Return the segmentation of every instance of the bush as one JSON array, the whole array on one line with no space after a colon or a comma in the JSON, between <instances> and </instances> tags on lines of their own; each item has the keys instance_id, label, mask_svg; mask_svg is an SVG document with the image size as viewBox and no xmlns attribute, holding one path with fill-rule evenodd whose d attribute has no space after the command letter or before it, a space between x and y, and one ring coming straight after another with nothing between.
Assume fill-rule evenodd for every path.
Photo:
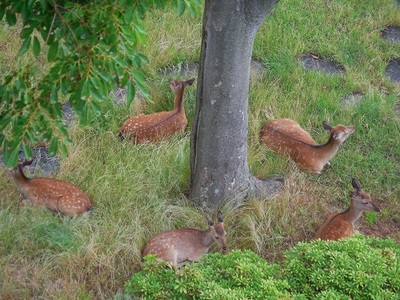
<instances>
[{"instance_id":1,"label":"bush","mask_svg":"<svg viewBox=\"0 0 400 300\"><path fill-rule=\"evenodd\" d=\"M389 239L385 240L374 238L367 238L360 235L337 242L320 240L310 243L300 243L285 253L283 273L294 293L299 292L304 293L308 298L327 299L400 299L400 246L394 241Z\"/></svg>"},{"instance_id":2,"label":"bush","mask_svg":"<svg viewBox=\"0 0 400 300\"><path fill-rule=\"evenodd\" d=\"M141 296L147 299L249 299L292 299L288 291L289 287L286 281L280 278L280 270L278 264L271 265L252 251L235 250L226 255L218 253L204 255L200 263L186 265L180 270L168 268L166 264L158 260L153 256L147 256L144 263L143 270L135 274L133 278L126 283L125 292L132 295Z\"/></svg>"},{"instance_id":3,"label":"bush","mask_svg":"<svg viewBox=\"0 0 400 300\"><path fill-rule=\"evenodd\" d=\"M300 243L285 253L285 258L281 266L274 264L270 264L253 252L247 251L235 250L225 256L219 253L204 255L201 261L196 264L188 264L179 270L170 268L166 263L151 256L145 258L143 270L135 274L125 285L125 292L133 296L148 299L259 299L293 299L297 300L314 299L326 300L387 299L393 300L400 299L400 245L389 239L385 240L357 235L351 238L339 241L323 241L319 240L308 243Z\"/></svg>"}]
</instances>

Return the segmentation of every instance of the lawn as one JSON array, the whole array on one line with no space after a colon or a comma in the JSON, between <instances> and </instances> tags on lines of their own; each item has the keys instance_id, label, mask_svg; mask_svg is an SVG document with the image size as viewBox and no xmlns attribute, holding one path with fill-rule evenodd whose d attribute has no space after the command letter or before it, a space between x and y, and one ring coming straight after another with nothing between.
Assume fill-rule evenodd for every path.
<instances>
[{"instance_id":1,"label":"lawn","mask_svg":"<svg viewBox=\"0 0 400 300\"><path fill-rule=\"evenodd\" d=\"M248 161L253 174L259 177L284 176L283 190L269 199L250 199L240 208L223 207L229 249L251 249L270 262L280 262L283 252L301 241L309 241L330 213L343 211L349 206L352 176L359 179L364 191L374 197L382 213L365 213L358 223L358 230L365 235L400 240L400 83L394 83L384 73L390 60L400 58L400 42L390 42L382 38L382 32L388 25L400 25L400 9L396 0L344 1L323 1L281 0L257 33L253 53L254 64L249 95L249 116ZM73 142L66 157L60 156L60 169L54 177L74 183L83 189L92 200L94 211L92 215L74 218L58 218L42 208L29 205L21 195L8 171L0 167L0 291L0 299L106 299L122 297L123 285L142 265L141 252L146 242L154 235L164 230L183 227L208 228L203 213L186 198L190 174L190 132L194 114L196 85L186 88L185 107L189 124L185 132L156 144L134 145L128 142L120 142L117 137L119 127L130 115L173 109L173 96L168 86L168 79L172 77L194 77L198 74L191 68L187 73L185 66L195 67L199 60L202 22L201 14L177 16L176 11L151 11L143 22L148 33L147 43L140 48L150 61L144 68L152 102L137 96L131 107L113 102L113 97L101 108L103 113L84 128L75 123L68 128ZM259 142L259 130L265 122L275 118L290 118L295 120L321 144L327 142L328 134L322 129L322 122L356 126L356 131L344 144L320 177L300 172L291 161L270 151ZM0 78L12 70L15 64L24 65L30 57L16 58L19 47L19 27L10 27L0 22ZM328 59L343 67L344 73L332 74L304 68L301 58L308 53L319 59ZM346 101L346 95L359 92L358 101ZM47 68L43 57L37 62ZM29 176L42 176L40 170Z\"/></svg>"}]
</instances>

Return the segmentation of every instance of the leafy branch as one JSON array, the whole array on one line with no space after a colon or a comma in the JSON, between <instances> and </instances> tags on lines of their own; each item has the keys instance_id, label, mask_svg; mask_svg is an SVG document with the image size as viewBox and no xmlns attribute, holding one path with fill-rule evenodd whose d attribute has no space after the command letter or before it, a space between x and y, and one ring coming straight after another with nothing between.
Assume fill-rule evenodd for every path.
<instances>
[{"instance_id":1,"label":"leafy branch","mask_svg":"<svg viewBox=\"0 0 400 300\"><path fill-rule=\"evenodd\" d=\"M20 37L22 41L18 56L28 55L31 48L34 57L28 65L24 65L1 78L0 91L1 106L0 119L0 142L6 167L11 168L16 165L20 148L24 150L26 157L32 157L33 153L30 146L42 141L50 144L50 153L55 154L60 150L65 155L71 141L68 137L68 131L62 120L62 102L68 101L78 116L82 125L88 124L90 116L98 115L102 104L107 98L110 91L117 86L127 86L127 106L132 103L137 88L148 98L145 76L141 72L142 65L148 61L147 57L138 51L138 46L146 42L146 31L141 22L145 14L156 8L163 8L167 6L175 6L180 15L187 9L196 14L200 4L200 0L176 0L168 1L156 0L116 1L106 0L88 1L46 0L34 1L26 0L20 1L2 0L0 4L0 20L5 20L10 27L22 23ZM46 61L45 69L40 64L44 57Z\"/></svg>"}]
</instances>

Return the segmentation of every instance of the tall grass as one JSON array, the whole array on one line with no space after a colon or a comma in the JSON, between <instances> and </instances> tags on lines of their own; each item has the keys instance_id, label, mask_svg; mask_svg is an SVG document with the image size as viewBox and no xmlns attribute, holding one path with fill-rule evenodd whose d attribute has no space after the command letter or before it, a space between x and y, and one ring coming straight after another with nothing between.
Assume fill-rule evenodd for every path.
<instances>
[{"instance_id":1,"label":"tall grass","mask_svg":"<svg viewBox=\"0 0 400 300\"><path fill-rule=\"evenodd\" d=\"M249 118L249 166L258 178L282 174L285 178L284 188L270 200L251 199L239 209L224 208L229 248L252 249L270 261L279 261L283 251L300 241L310 239L329 213L344 210L348 206L351 177L358 177L364 190L374 196L382 210L381 215L367 214L359 224L359 230L366 234L400 239L400 177L399 116L393 108L399 104L400 86L392 83L383 75L389 58L399 56L400 45L381 40L379 32L389 24L400 25L400 13L394 0L348 1L294 1L282 0L257 33L253 56L264 63L265 68L262 74L251 78ZM185 103L189 124L186 132L154 145L135 145L117 140L118 128L127 117L140 111L147 113L173 108L173 96L167 85L168 78L159 70L184 62L198 61L201 35L201 17L178 16L172 11L153 11L147 17L148 42L141 49L151 59L145 71L149 78L148 83L153 102L140 100L127 111L126 106L109 103L104 105L102 116L83 129L74 124L69 130L74 143L67 158L61 158L61 168L56 177L71 182L85 190L93 201L94 211L91 216L58 219L48 212L25 202L7 171L0 170L0 298L92 299L109 298L121 293L125 281L141 268L141 250L151 236L163 230L188 226L206 228L204 214L185 198L190 174L189 149L189 135L194 113L195 87L186 88ZM258 132L267 119L289 117L299 122L321 144L328 138L321 125L324 120L332 124L356 125L356 131L341 149L321 176L300 173L291 161L268 150L258 142ZM3 24L0 29L1 66L2 76L13 67L13 60L18 50L18 31ZM344 74L332 75L304 70L299 59L302 55L311 52L333 60L347 68ZM343 106L340 99L355 90L365 95L359 105ZM27 62L20 58L19 65Z\"/></svg>"}]
</instances>

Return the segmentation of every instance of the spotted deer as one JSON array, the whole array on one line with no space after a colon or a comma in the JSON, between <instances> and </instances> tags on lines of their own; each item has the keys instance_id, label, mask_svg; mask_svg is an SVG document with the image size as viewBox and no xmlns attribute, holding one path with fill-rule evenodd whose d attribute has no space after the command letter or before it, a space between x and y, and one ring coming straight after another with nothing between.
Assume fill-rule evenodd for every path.
<instances>
[{"instance_id":1,"label":"spotted deer","mask_svg":"<svg viewBox=\"0 0 400 300\"><path fill-rule=\"evenodd\" d=\"M260 134L260 139L262 143L279 154L287 154L296 164L299 169L305 172L320 174L324 168L338 151L339 147L355 130L355 126L349 126L339 125L331 127L325 120L323 124L323 129L330 131L329 139L325 144L321 145L317 144L307 131L300 127L298 123L290 119L277 119L267 122L262 128Z\"/></svg>"},{"instance_id":2,"label":"spotted deer","mask_svg":"<svg viewBox=\"0 0 400 300\"><path fill-rule=\"evenodd\" d=\"M352 181L352 185L355 189L355 191L350 192L350 196L351 200L350 206L345 212L334 214L336 213L331 214L315 235L315 239L330 240L336 240L349 237L354 234L354 226L356 222L361 216L363 211L373 211L380 212L379 208L375 205L371 196L366 193L361 189L361 185L357 179L353 178Z\"/></svg>"},{"instance_id":3,"label":"spotted deer","mask_svg":"<svg viewBox=\"0 0 400 300\"><path fill-rule=\"evenodd\" d=\"M88 196L78 187L68 182L52 178L46 178L42 177L38 178L28 178L23 171L23 167L30 164L33 161L27 161L22 163L18 163L17 167L10 171L17 185L22 193L33 203L39 205L43 205L48 209L57 215L61 214L64 215L73 216L80 215L91 210L91 202Z\"/></svg>"},{"instance_id":4,"label":"spotted deer","mask_svg":"<svg viewBox=\"0 0 400 300\"><path fill-rule=\"evenodd\" d=\"M186 81L179 79L169 80L170 86L175 96L174 106L174 110L159 112L147 115L141 114L132 117L125 121L121 127L119 135L120 139L126 138L132 140L136 143L151 142L156 142L175 133L184 131L187 125L187 120L183 103L184 97L184 92L186 87L192 85L195 79L186 80Z\"/></svg>"},{"instance_id":5,"label":"spotted deer","mask_svg":"<svg viewBox=\"0 0 400 300\"><path fill-rule=\"evenodd\" d=\"M154 255L158 258L171 263L175 266L179 267L188 262L197 262L203 254L207 253L210 247L216 242L222 249L224 253L227 247L226 244L226 233L224 229L223 218L222 212L218 210L217 217L218 223L215 225L207 215L206 217L209 227L207 230L203 230L192 228L184 228L163 232L157 235L150 240L145 247L143 252L143 256L150 254Z\"/></svg>"}]
</instances>

